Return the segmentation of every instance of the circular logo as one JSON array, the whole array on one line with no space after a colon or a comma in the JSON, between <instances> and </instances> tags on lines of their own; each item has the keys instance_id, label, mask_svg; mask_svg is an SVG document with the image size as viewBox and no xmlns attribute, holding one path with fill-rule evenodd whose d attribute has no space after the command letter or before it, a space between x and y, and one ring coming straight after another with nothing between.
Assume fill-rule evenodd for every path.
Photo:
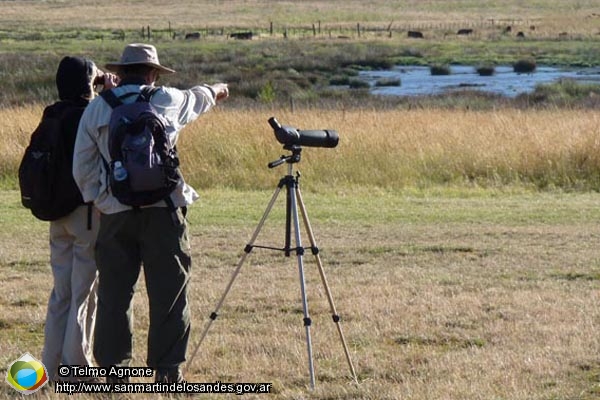
<instances>
[{"instance_id":1,"label":"circular logo","mask_svg":"<svg viewBox=\"0 0 600 400\"><path fill-rule=\"evenodd\" d=\"M48 380L47 372L43 364L28 353L25 353L10 365L7 371L6 381L16 390L24 394L29 394L34 392L41 388Z\"/></svg>"}]
</instances>

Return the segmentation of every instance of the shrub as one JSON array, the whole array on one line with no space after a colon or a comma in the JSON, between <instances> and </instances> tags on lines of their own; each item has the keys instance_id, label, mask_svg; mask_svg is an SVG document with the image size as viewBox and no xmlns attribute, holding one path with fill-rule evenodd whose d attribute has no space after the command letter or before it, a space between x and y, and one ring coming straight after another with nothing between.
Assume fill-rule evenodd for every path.
<instances>
[{"instance_id":1,"label":"shrub","mask_svg":"<svg viewBox=\"0 0 600 400\"><path fill-rule=\"evenodd\" d=\"M535 60L531 59L521 59L523 60L518 60L514 65L513 63L513 68L514 72L519 73L529 73L534 72L536 68L536 64Z\"/></svg>"},{"instance_id":2,"label":"shrub","mask_svg":"<svg viewBox=\"0 0 600 400\"><path fill-rule=\"evenodd\" d=\"M430 67L430 71L431 75L450 75L451 71L450 72L450 67L447 65L433 65Z\"/></svg>"},{"instance_id":3,"label":"shrub","mask_svg":"<svg viewBox=\"0 0 600 400\"><path fill-rule=\"evenodd\" d=\"M491 65L484 65L476 68L477 73L481 76L490 76L494 75L495 71L495 67Z\"/></svg>"},{"instance_id":4,"label":"shrub","mask_svg":"<svg viewBox=\"0 0 600 400\"><path fill-rule=\"evenodd\" d=\"M361 89L370 88L370 84L368 82L358 79L351 79L349 83L349 87L352 89Z\"/></svg>"},{"instance_id":5,"label":"shrub","mask_svg":"<svg viewBox=\"0 0 600 400\"><path fill-rule=\"evenodd\" d=\"M562 107L573 108L579 105L585 105L588 107L593 107L597 106L596 98L600 98L600 87L596 84L592 84L580 83L572 79L560 79L559 81L551 83L537 85L533 93L520 95L516 100L516 104L524 104L540 106Z\"/></svg>"},{"instance_id":6,"label":"shrub","mask_svg":"<svg viewBox=\"0 0 600 400\"><path fill-rule=\"evenodd\" d=\"M261 101L265 103L271 103L275 100L276 94L275 95L275 90L272 83L269 81L265 83L265 84L260 90L258 93L257 98Z\"/></svg>"},{"instance_id":7,"label":"shrub","mask_svg":"<svg viewBox=\"0 0 600 400\"><path fill-rule=\"evenodd\" d=\"M401 80L398 78L385 78L376 81L375 86L380 87L397 87L401 86Z\"/></svg>"},{"instance_id":8,"label":"shrub","mask_svg":"<svg viewBox=\"0 0 600 400\"><path fill-rule=\"evenodd\" d=\"M357 76L359 75L359 71L355 69L351 68L341 68L339 72L347 76Z\"/></svg>"},{"instance_id":9,"label":"shrub","mask_svg":"<svg viewBox=\"0 0 600 400\"><path fill-rule=\"evenodd\" d=\"M331 78L329 82L330 85L337 86L350 85L350 78L347 76L335 76Z\"/></svg>"},{"instance_id":10,"label":"shrub","mask_svg":"<svg viewBox=\"0 0 600 400\"><path fill-rule=\"evenodd\" d=\"M400 56L405 57L423 58L424 57L422 51L417 49L411 48L407 48L409 49L405 49L400 52Z\"/></svg>"}]
</instances>

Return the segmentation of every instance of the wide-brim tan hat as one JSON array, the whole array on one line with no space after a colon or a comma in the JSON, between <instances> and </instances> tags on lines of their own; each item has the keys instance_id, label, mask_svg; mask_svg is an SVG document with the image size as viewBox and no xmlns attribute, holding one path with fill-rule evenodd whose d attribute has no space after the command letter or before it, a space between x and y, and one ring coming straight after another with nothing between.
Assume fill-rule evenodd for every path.
<instances>
[{"instance_id":1,"label":"wide-brim tan hat","mask_svg":"<svg viewBox=\"0 0 600 400\"><path fill-rule=\"evenodd\" d=\"M164 74L170 74L175 73L175 70L162 66L159 61L156 48L152 45L146 44L134 43L126 46L122 54L120 61L118 62L107 63L104 67L110 71L116 72L120 66L141 64L151 66L157 69Z\"/></svg>"}]
</instances>

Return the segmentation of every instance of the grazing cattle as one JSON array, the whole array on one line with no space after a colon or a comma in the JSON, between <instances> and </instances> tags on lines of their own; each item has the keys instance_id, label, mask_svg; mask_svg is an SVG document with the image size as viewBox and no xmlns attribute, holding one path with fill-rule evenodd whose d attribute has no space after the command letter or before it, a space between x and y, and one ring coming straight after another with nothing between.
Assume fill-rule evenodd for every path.
<instances>
[{"instance_id":1,"label":"grazing cattle","mask_svg":"<svg viewBox=\"0 0 600 400\"><path fill-rule=\"evenodd\" d=\"M417 31L408 31L407 37L408 36L410 38L422 38L424 37L422 33L423 32Z\"/></svg>"},{"instance_id":2,"label":"grazing cattle","mask_svg":"<svg viewBox=\"0 0 600 400\"><path fill-rule=\"evenodd\" d=\"M240 40L248 40L252 39L253 35L253 33L251 32L239 32L235 33L231 33L230 36L232 38Z\"/></svg>"},{"instance_id":3,"label":"grazing cattle","mask_svg":"<svg viewBox=\"0 0 600 400\"><path fill-rule=\"evenodd\" d=\"M188 40L200 39L201 37L201 36L200 32L191 32L193 33L188 33L185 35L185 39Z\"/></svg>"},{"instance_id":4,"label":"grazing cattle","mask_svg":"<svg viewBox=\"0 0 600 400\"><path fill-rule=\"evenodd\" d=\"M473 33L473 29L459 29L457 33L457 35L469 35Z\"/></svg>"},{"instance_id":5,"label":"grazing cattle","mask_svg":"<svg viewBox=\"0 0 600 400\"><path fill-rule=\"evenodd\" d=\"M525 36L523 32L521 31L519 31L516 36L519 38L524 38Z\"/></svg>"}]
</instances>

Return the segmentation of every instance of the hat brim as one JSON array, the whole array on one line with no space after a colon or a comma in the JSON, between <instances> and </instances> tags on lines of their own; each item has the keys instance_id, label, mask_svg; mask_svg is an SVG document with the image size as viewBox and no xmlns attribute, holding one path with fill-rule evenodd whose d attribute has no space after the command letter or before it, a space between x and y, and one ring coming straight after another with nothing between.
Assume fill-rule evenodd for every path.
<instances>
[{"instance_id":1,"label":"hat brim","mask_svg":"<svg viewBox=\"0 0 600 400\"><path fill-rule=\"evenodd\" d=\"M105 66L106 69L112 72L117 72L120 67L130 65L145 65L150 66L158 70L163 74L172 74L176 72L175 70L153 63L149 62L137 62L125 63L115 62L113 63L106 63Z\"/></svg>"}]
</instances>

